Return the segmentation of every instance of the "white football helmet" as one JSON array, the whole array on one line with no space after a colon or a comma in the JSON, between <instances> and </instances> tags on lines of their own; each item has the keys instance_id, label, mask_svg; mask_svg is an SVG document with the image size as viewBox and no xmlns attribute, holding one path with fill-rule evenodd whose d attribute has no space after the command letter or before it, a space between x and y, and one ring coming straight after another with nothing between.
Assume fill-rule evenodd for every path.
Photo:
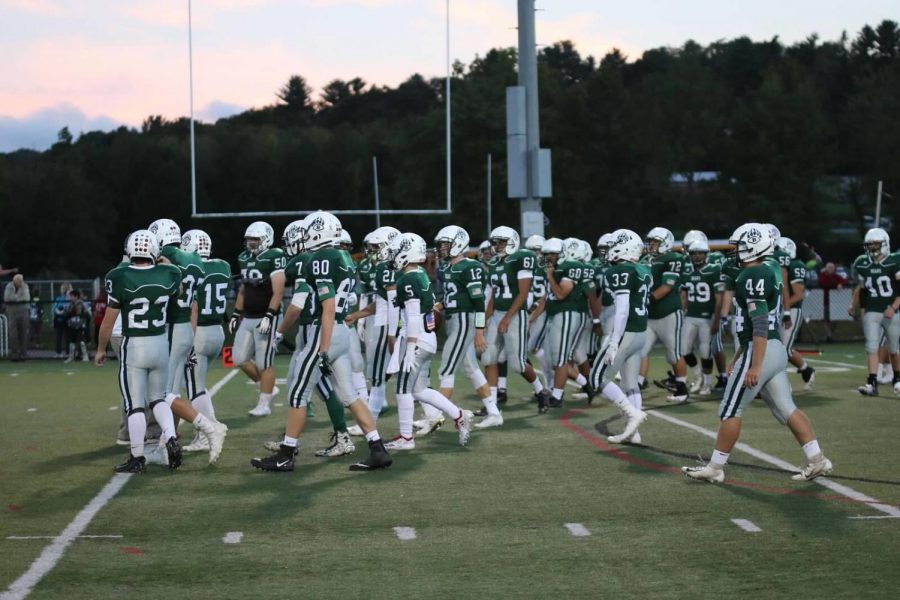
<instances>
[{"instance_id":1,"label":"white football helmet","mask_svg":"<svg viewBox=\"0 0 900 600\"><path fill-rule=\"evenodd\" d=\"M343 249L348 251L352 249L353 245L352 237L346 229L341 229L340 244Z\"/></svg>"},{"instance_id":2,"label":"white football helmet","mask_svg":"<svg viewBox=\"0 0 900 600\"><path fill-rule=\"evenodd\" d=\"M384 261L389 260L388 248L392 241L396 239L400 234L399 230L390 226L382 226L371 232L367 237L367 253L371 256L375 256L378 261Z\"/></svg>"},{"instance_id":3,"label":"white football helmet","mask_svg":"<svg viewBox=\"0 0 900 600\"><path fill-rule=\"evenodd\" d=\"M261 221L257 221L250 224L245 231L244 238L245 249L253 255L257 255L263 253L271 247L274 241L274 230L268 223Z\"/></svg>"},{"instance_id":4,"label":"white football helmet","mask_svg":"<svg viewBox=\"0 0 900 600\"><path fill-rule=\"evenodd\" d=\"M393 268L396 270L401 270L410 264L419 264L424 263L427 257L427 246L425 240L417 234L408 232L402 234L392 246L396 246L396 251L392 257Z\"/></svg>"},{"instance_id":5,"label":"white football helmet","mask_svg":"<svg viewBox=\"0 0 900 600\"><path fill-rule=\"evenodd\" d=\"M324 211L317 211L305 217L303 226L305 233L303 243L305 250L315 250L329 246L335 246L339 244L341 240L342 226L340 220L332 214Z\"/></svg>"},{"instance_id":6,"label":"white football helmet","mask_svg":"<svg viewBox=\"0 0 900 600\"><path fill-rule=\"evenodd\" d=\"M608 253L608 251L614 239L611 233L605 233L599 237L596 245L598 257L602 260L606 260Z\"/></svg>"},{"instance_id":7,"label":"white football helmet","mask_svg":"<svg viewBox=\"0 0 900 600\"><path fill-rule=\"evenodd\" d=\"M137 258L141 258L148 259L155 262L159 256L160 250L157 235L148 230L141 229L130 234L126 242L125 249L125 253L130 262Z\"/></svg>"},{"instance_id":8,"label":"white football helmet","mask_svg":"<svg viewBox=\"0 0 900 600\"><path fill-rule=\"evenodd\" d=\"M163 218L157 220L150 224L148 230L155 235L160 248L169 245L180 245L182 240L181 232L179 226L172 220Z\"/></svg>"},{"instance_id":9,"label":"white football helmet","mask_svg":"<svg viewBox=\"0 0 900 600\"><path fill-rule=\"evenodd\" d=\"M543 244L545 241L545 237L535 234L526 239L525 244L525 248L532 251L536 253L541 253Z\"/></svg>"},{"instance_id":10,"label":"white football helmet","mask_svg":"<svg viewBox=\"0 0 900 600\"><path fill-rule=\"evenodd\" d=\"M559 259L563 253L564 242L559 238L547 238L542 247L542 253L545 257L549 255L556 255Z\"/></svg>"},{"instance_id":11,"label":"white football helmet","mask_svg":"<svg viewBox=\"0 0 900 600\"><path fill-rule=\"evenodd\" d=\"M699 269L706 265L708 261L708 257L710 250L706 240L696 239L686 249L694 266Z\"/></svg>"},{"instance_id":12,"label":"white football helmet","mask_svg":"<svg viewBox=\"0 0 900 600\"><path fill-rule=\"evenodd\" d=\"M729 243L735 246L734 252L738 260L743 263L754 261L772 254L774 247L770 234L770 230L766 225L758 223L746 223L736 229L729 239Z\"/></svg>"},{"instance_id":13,"label":"white football helmet","mask_svg":"<svg viewBox=\"0 0 900 600\"><path fill-rule=\"evenodd\" d=\"M706 234L701 231L697 230L689 230L684 236L682 244L683 251L687 252L691 245L694 241L701 240L705 242L708 241Z\"/></svg>"},{"instance_id":14,"label":"white football helmet","mask_svg":"<svg viewBox=\"0 0 900 600\"><path fill-rule=\"evenodd\" d=\"M205 231L197 229L193 229L184 233L181 240L181 249L188 253L195 252L203 258L209 258L211 254L211 238Z\"/></svg>"},{"instance_id":15,"label":"white football helmet","mask_svg":"<svg viewBox=\"0 0 900 600\"><path fill-rule=\"evenodd\" d=\"M580 260L581 253L582 251L580 241L576 238L566 238L563 242L563 255L562 260L569 261L576 261Z\"/></svg>"},{"instance_id":16,"label":"white football helmet","mask_svg":"<svg viewBox=\"0 0 900 600\"><path fill-rule=\"evenodd\" d=\"M303 220L299 219L288 224L284 230L282 238L282 243L285 254L289 257L295 256L303 251L303 239L304 235L303 224Z\"/></svg>"},{"instance_id":17,"label":"white football helmet","mask_svg":"<svg viewBox=\"0 0 900 600\"><path fill-rule=\"evenodd\" d=\"M514 253L520 248L520 238L518 233L510 227L505 226L501 226L492 230L489 237L493 250L494 256L506 256ZM498 250L498 243L505 242L502 251Z\"/></svg>"},{"instance_id":18,"label":"white football helmet","mask_svg":"<svg viewBox=\"0 0 900 600\"><path fill-rule=\"evenodd\" d=\"M769 223L766 223L762 225L767 228L769 232L773 245L781 236L782 238L779 228L773 224Z\"/></svg>"},{"instance_id":19,"label":"white football helmet","mask_svg":"<svg viewBox=\"0 0 900 600\"><path fill-rule=\"evenodd\" d=\"M640 236L632 230L626 229L620 229L612 232L613 241L608 251L607 258L611 263L628 262L636 263L640 260L643 253L644 245Z\"/></svg>"},{"instance_id":20,"label":"white football helmet","mask_svg":"<svg viewBox=\"0 0 900 600\"><path fill-rule=\"evenodd\" d=\"M442 228L436 235L434 240L439 258L443 259L452 258L459 256L469 248L469 243L470 239L468 233L461 227L454 225L450 225Z\"/></svg>"},{"instance_id":21,"label":"white football helmet","mask_svg":"<svg viewBox=\"0 0 900 600\"><path fill-rule=\"evenodd\" d=\"M674 242L674 236L670 230L662 227L655 227L648 232L646 237L646 241L649 254L653 256L667 252L672 249ZM651 244L658 241L656 248Z\"/></svg>"},{"instance_id":22,"label":"white football helmet","mask_svg":"<svg viewBox=\"0 0 900 600\"><path fill-rule=\"evenodd\" d=\"M583 240L579 240L581 247L580 261L584 262L588 262L592 259L593 255L593 249L587 241Z\"/></svg>"},{"instance_id":23,"label":"white football helmet","mask_svg":"<svg viewBox=\"0 0 900 600\"><path fill-rule=\"evenodd\" d=\"M791 239L786 237L780 237L776 242L776 248L784 252L792 259L796 259L796 250L797 250L795 242Z\"/></svg>"},{"instance_id":24,"label":"white football helmet","mask_svg":"<svg viewBox=\"0 0 900 600\"><path fill-rule=\"evenodd\" d=\"M867 231L864 240L864 248L869 257L873 260L877 261L882 260L890 254L890 239L888 234L883 228L872 228Z\"/></svg>"}]
</instances>

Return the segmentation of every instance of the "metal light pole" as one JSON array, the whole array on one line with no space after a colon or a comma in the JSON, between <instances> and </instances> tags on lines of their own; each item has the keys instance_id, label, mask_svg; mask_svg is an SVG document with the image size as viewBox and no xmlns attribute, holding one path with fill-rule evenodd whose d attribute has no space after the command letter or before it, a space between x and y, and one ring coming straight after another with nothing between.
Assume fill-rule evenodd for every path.
<instances>
[{"instance_id":1,"label":"metal light pole","mask_svg":"<svg viewBox=\"0 0 900 600\"><path fill-rule=\"evenodd\" d=\"M525 89L526 134L526 149L527 196L520 201L521 233L523 240L532 234L544 235L544 221L541 198L537 194L538 176L538 156L540 144L539 131L539 112L534 0L518 0L518 84Z\"/></svg>"},{"instance_id":2,"label":"metal light pole","mask_svg":"<svg viewBox=\"0 0 900 600\"><path fill-rule=\"evenodd\" d=\"M451 96L451 69L450 46L450 0L446 0L446 105L445 109L446 129L446 208L447 212L451 212L451 106L450 102Z\"/></svg>"},{"instance_id":3,"label":"metal light pole","mask_svg":"<svg viewBox=\"0 0 900 600\"><path fill-rule=\"evenodd\" d=\"M190 105L190 150L191 172L192 217L197 214L196 183L195 144L194 123L193 83L192 52L192 1L188 0L188 22L189 44L189 83Z\"/></svg>"}]
</instances>

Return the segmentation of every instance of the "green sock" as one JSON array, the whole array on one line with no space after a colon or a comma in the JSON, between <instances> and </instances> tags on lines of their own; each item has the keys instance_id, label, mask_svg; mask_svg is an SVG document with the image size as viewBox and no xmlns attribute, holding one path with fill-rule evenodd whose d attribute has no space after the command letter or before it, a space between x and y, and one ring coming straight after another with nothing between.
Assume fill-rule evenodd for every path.
<instances>
[{"instance_id":1,"label":"green sock","mask_svg":"<svg viewBox=\"0 0 900 600\"><path fill-rule=\"evenodd\" d=\"M306 410L307 417L314 417L312 402L312 399L310 399L307 405Z\"/></svg>"},{"instance_id":2,"label":"green sock","mask_svg":"<svg viewBox=\"0 0 900 600\"><path fill-rule=\"evenodd\" d=\"M347 429L345 417L345 408L337 398L335 394L331 394L326 400L326 404L329 416L335 431L342 432L346 431Z\"/></svg>"}]
</instances>

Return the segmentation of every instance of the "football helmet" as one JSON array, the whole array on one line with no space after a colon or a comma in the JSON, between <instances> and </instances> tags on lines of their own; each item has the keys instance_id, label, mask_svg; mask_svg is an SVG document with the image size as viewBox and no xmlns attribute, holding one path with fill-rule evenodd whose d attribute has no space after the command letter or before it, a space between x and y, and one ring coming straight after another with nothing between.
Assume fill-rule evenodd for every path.
<instances>
[{"instance_id":1,"label":"football helmet","mask_svg":"<svg viewBox=\"0 0 900 600\"><path fill-rule=\"evenodd\" d=\"M697 230L690 230L685 234L683 239L682 246L684 252L688 252L689 248L693 242L699 240L708 241L706 234L701 231Z\"/></svg>"},{"instance_id":2,"label":"football helmet","mask_svg":"<svg viewBox=\"0 0 900 600\"><path fill-rule=\"evenodd\" d=\"M648 232L646 239L648 252L651 256L655 256L659 254L666 253L672 249L674 242L674 236L670 230L662 227L655 227ZM654 242L656 243L654 247Z\"/></svg>"},{"instance_id":3,"label":"football helmet","mask_svg":"<svg viewBox=\"0 0 900 600\"><path fill-rule=\"evenodd\" d=\"M613 240L608 252L607 257L610 263L629 262L635 263L639 261L643 253L644 245L639 235L633 231L628 229L619 229L612 233Z\"/></svg>"},{"instance_id":4,"label":"football helmet","mask_svg":"<svg viewBox=\"0 0 900 600\"><path fill-rule=\"evenodd\" d=\"M525 248L532 251L536 253L541 253L543 244L545 241L545 237L535 234L526 239L525 244Z\"/></svg>"},{"instance_id":5,"label":"football helmet","mask_svg":"<svg viewBox=\"0 0 900 600\"><path fill-rule=\"evenodd\" d=\"M155 220L147 229L156 236L157 242L160 248L170 245L180 245L182 240L181 232L179 226L172 220L163 218Z\"/></svg>"},{"instance_id":6,"label":"football helmet","mask_svg":"<svg viewBox=\"0 0 900 600\"><path fill-rule=\"evenodd\" d=\"M141 258L148 259L155 262L159 256L160 250L157 235L148 230L141 229L136 231L129 235L125 245L125 254L132 263L135 258Z\"/></svg>"},{"instance_id":7,"label":"football helmet","mask_svg":"<svg viewBox=\"0 0 900 600\"><path fill-rule=\"evenodd\" d=\"M890 241L888 233L883 228L872 228L867 231L864 240L864 248L868 256L873 260L877 261L882 260L890 254Z\"/></svg>"},{"instance_id":8,"label":"football helmet","mask_svg":"<svg viewBox=\"0 0 900 600\"><path fill-rule=\"evenodd\" d=\"M518 233L510 227L504 226L500 226L491 231L489 238L495 256L506 256L514 253L519 249L520 243L520 238ZM498 250L498 244L503 244L502 250Z\"/></svg>"},{"instance_id":9,"label":"football helmet","mask_svg":"<svg viewBox=\"0 0 900 600\"><path fill-rule=\"evenodd\" d=\"M750 262L772 254L774 247L770 234L770 230L766 225L758 223L746 223L736 229L729 239L729 243L735 246L733 254L742 263Z\"/></svg>"},{"instance_id":10,"label":"football helmet","mask_svg":"<svg viewBox=\"0 0 900 600\"><path fill-rule=\"evenodd\" d=\"M343 250L351 251L353 247L353 243L352 238L347 230L342 229L339 244Z\"/></svg>"},{"instance_id":11,"label":"football helmet","mask_svg":"<svg viewBox=\"0 0 900 600\"><path fill-rule=\"evenodd\" d=\"M784 252L792 259L796 259L796 246L795 242L791 239L786 237L780 237L776 242L776 248Z\"/></svg>"},{"instance_id":12,"label":"football helmet","mask_svg":"<svg viewBox=\"0 0 900 600\"><path fill-rule=\"evenodd\" d=\"M295 256L303 251L303 239L304 235L303 226L303 220L301 219L292 222L286 226L283 233L282 240L283 250L288 257Z\"/></svg>"},{"instance_id":13,"label":"football helmet","mask_svg":"<svg viewBox=\"0 0 900 600\"><path fill-rule=\"evenodd\" d=\"M384 261L389 260L388 248L392 241L396 239L400 234L399 230L390 226L382 226L371 232L367 237L366 248L370 256L375 256L378 261Z\"/></svg>"},{"instance_id":14,"label":"football helmet","mask_svg":"<svg viewBox=\"0 0 900 600\"><path fill-rule=\"evenodd\" d=\"M781 236L782 238L779 228L773 224L769 223L765 223L762 225L768 229L773 245Z\"/></svg>"},{"instance_id":15,"label":"football helmet","mask_svg":"<svg viewBox=\"0 0 900 600\"><path fill-rule=\"evenodd\" d=\"M602 260L606 260L609 248L612 243L614 239L611 233L607 233L600 236L598 240L596 245L598 257Z\"/></svg>"},{"instance_id":16,"label":"football helmet","mask_svg":"<svg viewBox=\"0 0 900 600\"><path fill-rule=\"evenodd\" d=\"M686 248L694 267L699 269L707 264L710 250L706 240L696 239Z\"/></svg>"},{"instance_id":17,"label":"football helmet","mask_svg":"<svg viewBox=\"0 0 900 600\"><path fill-rule=\"evenodd\" d=\"M305 234L303 240L304 248L308 250L315 250L329 246L335 246L339 244L341 240L342 226L338 218L332 214L324 211L317 211L305 217L303 227Z\"/></svg>"},{"instance_id":18,"label":"football helmet","mask_svg":"<svg viewBox=\"0 0 900 600\"><path fill-rule=\"evenodd\" d=\"M253 255L257 255L262 253L269 249L272 245L274 240L274 230L268 223L261 221L257 221L250 224L245 231L244 237L245 245L245 249Z\"/></svg>"},{"instance_id":19,"label":"football helmet","mask_svg":"<svg viewBox=\"0 0 900 600\"><path fill-rule=\"evenodd\" d=\"M460 255L468 249L470 239L468 233L461 227L454 225L450 225L442 228L436 235L434 240L439 258L443 259L454 258Z\"/></svg>"},{"instance_id":20,"label":"football helmet","mask_svg":"<svg viewBox=\"0 0 900 600\"><path fill-rule=\"evenodd\" d=\"M580 261L587 262L591 261L593 254L593 249L587 241L583 240L579 240L581 247Z\"/></svg>"},{"instance_id":21,"label":"football helmet","mask_svg":"<svg viewBox=\"0 0 900 600\"><path fill-rule=\"evenodd\" d=\"M563 253L564 242L559 238L550 238L545 240L542 246L542 254L546 262L555 266L561 260L561 256Z\"/></svg>"},{"instance_id":22,"label":"football helmet","mask_svg":"<svg viewBox=\"0 0 900 600\"><path fill-rule=\"evenodd\" d=\"M209 259L211 252L211 238L205 231L197 229L193 229L184 233L181 240L181 249L188 253L195 252L203 258Z\"/></svg>"},{"instance_id":23,"label":"football helmet","mask_svg":"<svg viewBox=\"0 0 900 600\"><path fill-rule=\"evenodd\" d=\"M391 259L395 270L401 270L410 264L419 264L424 263L427 257L427 245L422 237L414 233L409 232L399 235L398 241L391 245L396 247L396 252L394 252Z\"/></svg>"},{"instance_id":24,"label":"football helmet","mask_svg":"<svg viewBox=\"0 0 900 600\"><path fill-rule=\"evenodd\" d=\"M563 242L563 260L568 261L579 261L582 251L580 241L576 238L566 238Z\"/></svg>"}]
</instances>

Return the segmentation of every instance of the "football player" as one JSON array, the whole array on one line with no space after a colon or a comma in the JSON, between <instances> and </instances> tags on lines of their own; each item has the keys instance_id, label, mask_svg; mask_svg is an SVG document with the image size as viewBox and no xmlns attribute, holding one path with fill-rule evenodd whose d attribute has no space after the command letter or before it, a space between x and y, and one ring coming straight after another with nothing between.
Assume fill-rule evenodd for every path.
<instances>
[{"instance_id":1,"label":"football player","mask_svg":"<svg viewBox=\"0 0 900 600\"><path fill-rule=\"evenodd\" d=\"M699 351L702 373L696 373L696 390L701 396L711 395L712 362L711 343L712 338L711 329L712 322L719 312L724 285L721 281L720 266L709 264L709 247L706 241L698 239L694 241L686 248L691 261L691 269L683 274L680 286L685 313L685 317L682 338L682 349L691 350L696 346ZM693 366L697 364L695 357Z\"/></svg>"},{"instance_id":2,"label":"football player","mask_svg":"<svg viewBox=\"0 0 900 600\"><path fill-rule=\"evenodd\" d=\"M365 362L363 358L360 335L356 330L356 324L347 324L351 328L350 347L350 354L353 371L353 382L358 397L369 403L369 393L366 381ZM352 238L345 228L341 235L340 250L346 254L352 265L355 282L354 286L349 295L349 308L359 307L360 297L358 290L359 277L358 266L352 259L351 251L353 247Z\"/></svg>"},{"instance_id":3,"label":"football player","mask_svg":"<svg viewBox=\"0 0 900 600\"><path fill-rule=\"evenodd\" d=\"M796 244L790 238L780 237L776 242L776 249L786 254L790 259L788 273L787 286L789 290L785 312L784 326L782 332L782 341L788 351L790 364L796 367L804 382L804 389L811 390L815 379L815 369L809 366L801 354L793 349L793 345L802 322L802 307L805 291L806 267L804 263L796 258Z\"/></svg>"},{"instance_id":4,"label":"football player","mask_svg":"<svg viewBox=\"0 0 900 600\"><path fill-rule=\"evenodd\" d=\"M615 443L627 442L640 443L639 425L647 418L647 413L641 410L642 400L638 378L647 329L648 299L653 281L649 267L640 262L644 247L641 237L629 229L620 229L612 233L613 238L607 255L610 265L604 276L608 289L614 297L614 314L608 339L594 359L591 372L591 386L618 407L628 420L621 434L609 436L608 441ZM615 373L620 373L622 388L613 382L612 378Z\"/></svg>"},{"instance_id":5,"label":"football player","mask_svg":"<svg viewBox=\"0 0 900 600\"><path fill-rule=\"evenodd\" d=\"M491 232L490 238L495 258L488 267L491 290L487 311L489 316L485 332L487 347L481 355L492 394L496 397L499 376L498 363L504 350L511 369L531 384L536 395L542 402L546 400L545 389L527 360L528 326L527 299L531 289L537 259L529 250L519 249L519 234L509 227L501 226Z\"/></svg>"},{"instance_id":6,"label":"football player","mask_svg":"<svg viewBox=\"0 0 900 600\"><path fill-rule=\"evenodd\" d=\"M410 450L416 448L412 434L414 405L415 400L429 405L454 418L459 435L459 444L465 447L469 438L473 416L471 411L463 410L440 393L429 387L429 368L437 347L433 309L435 296L430 279L422 267L427 258L427 247L424 239L413 233L404 233L392 243L391 259L394 270L398 272L396 283L397 303L401 310L401 319L404 325L400 337L406 341L399 349L400 370L398 376L396 392L399 426L399 435L386 445L389 450Z\"/></svg>"},{"instance_id":7,"label":"football player","mask_svg":"<svg viewBox=\"0 0 900 600\"><path fill-rule=\"evenodd\" d=\"M578 310L581 318L581 322L572 351L571 365L569 369L569 378L574 380L580 387L590 403L593 399L595 392L588 381L591 365L588 359L591 354L591 341L594 326L599 325L600 302L597 294L595 265L591 262L592 254L592 249L589 243L583 240L576 240L577 246L576 253L573 257L581 269L581 281L578 287L582 298Z\"/></svg>"},{"instance_id":8,"label":"football player","mask_svg":"<svg viewBox=\"0 0 900 600\"><path fill-rule=\"evenodd\" d=\"M774 252L774 244L768 228L758 223L748 223L735 230L730 239L741 268L734 285L734 296L745 318L736 318L741 347L732 361L732 368L724 396L720 404L720 424L712 457L706 465L681 468L689 478L720 483L725 479L724 469L730 454L740 435L743 411L759 393L777 420L788 427L802 448L807 464L792 479L805 482L830 473L833 467L820 448L809 419L793 402L790 384L786 373L787 355L780 335L782 288L780 264L764 260Z\"/></svg>"},{"instance_id":9,"label":"football player","mask_svg":"<svg viewBox=\"0 0 900 600\"><path fill-rule=\"evenodd\" d=\"M352 265L346 254L335 248L340 241L342 227L338 218L328 212L316 211L303 220L303 247L311 253L302 273L308 286L296 288L291 303L295 314L304 308L319 316L319 323L310 329L310 338L303 347L316 350L307 352L298 369L297 381L290 390L290 407L287 415L284 438L278 453L268 457L251 459L251 466L267 471L292 471L299 438L306 424L307 413L306 409L313 388L321 378L333 375L332 382L341 403L349 409L366 435L370 451L368 458L349 467L355 471L365 471L388 467L392 464L392 459L385 448L366 403L357 396L352 380L352 368L349 355L349 337L352 333L343 321L348 309L348 296L355 284Z\"/></svg>"},{"instance_id":10,"label":"football player","mask_svg":"<svg viewBox=\"0 0 900 600\"><path fill-rule=\"evenodd\" d=\"M259 385L259 394L257 406L247 412L252 416L263 417L271 414L270 404L275 391L274 357L277 345L274 340L274 334L277 329L285 283L284 270L286 260L281 249L272 247L274 239L274 231L268 223L257 221L248 226L244 234L245 248L239 256L241 283L236 299L234 309L228 324L229 332L234 335L233 360L250 379Z\"/></svg>"},{"instance_id":11,"label":"football player","mask_svg":"<svg viewBox=\"0 0 900 600\"><path fill-rule=\"evenodd\" d=\"M893 390L900 395L900 316L900 302L895 287L900 276L900 256L890 253L890 239L886 231L880 228L872 228L866 234L864 240L865 253L854 260L853 269L858 279L858 285L848 310L851 315L855 315L856 305L861 307L863 331L867 356L868 374L867 382L858 388L859 393L868 396L878 396L878 383L877 376L879 364L878 352L883 333L894 371Z\"/></svg>"}]
</instances>

